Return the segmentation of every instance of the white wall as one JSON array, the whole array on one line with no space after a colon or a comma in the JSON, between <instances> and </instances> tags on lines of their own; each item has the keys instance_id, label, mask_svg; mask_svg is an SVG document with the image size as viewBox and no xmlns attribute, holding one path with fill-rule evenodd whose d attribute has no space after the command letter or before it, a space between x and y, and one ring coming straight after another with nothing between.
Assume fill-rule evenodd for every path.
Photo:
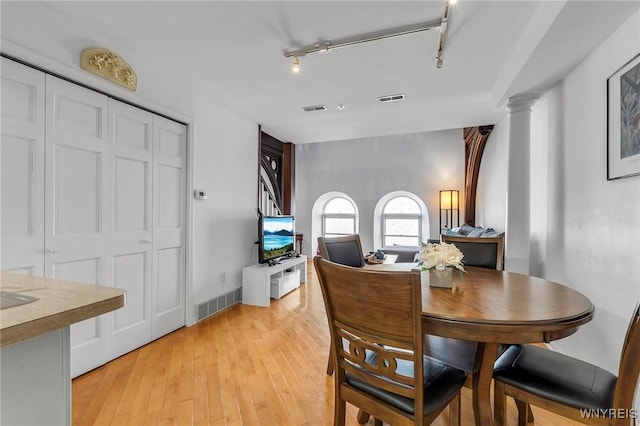
<instances>
[{"instance_id":1,"label":"white wall","mask_svg":"<svg viewBox=\"0 0 640 426\"><path fill-rule=\"evenodd\" d=\"M413 193L422 199L426 205L430 216L431 238L438 238L439 217L438 205L439 189L460 189L460 195L464 200L464 141L461 129L400 135L300 145L296 145L296 230L304 234L304 254L314 255L311 230L311 214L313 206L318 197L329 191L339 191L348 194L358 206L360 222L359 230L364 252L375 249L373 238L373 215L376 204L381 197L389 192L403 190ZM460 220L464 221L464 211L460 211Z\"/></svg>"},{"instance_id":2,"label":"white wall","mask_svg":"<svg viewBox=\"0 0 640 426\"><path fill-rule=\"evenodd\" d=\"M607 182L606 165L606 121L607 105L606 78L640 51L640 17L637 12L630 19L560 83L542 94L533 107L531 118L531 233L532 273L571 286L589 297L596 307L595 318L572 336L552 343L553 348L596 364L617 374L620 352L630 315L640 295L640 176ZM489 204L501 203L505 192L507 132L499 127L489 141L480 172L478 202L483 220L495 223L500 219L500 212L490 210ZM636 395L636 407L640 406L640 395Z\"/></svg>"},{"instance_id":3,"label":"white wall","mask_svg":"<svg viewBox=\"0 0 640 426\"><path fill-rule=\"evenodd\" d=\"M632 177L615 181L607 181L606 176L606 78L640 51L639 13L632 18L604 43L557 87L544 94L539 105L533 112L534 120L548 121L549 135L541 135L533 144L548 144L550 174L555 180L549 186L554 188L546 195L549 206L547 229L539 229L540 239L547 241L545 266L548 277L563 282L578 289L591 299L597 307L595 319L574 336L558 343L557 348L594 362L613 371L617 370L619 353L632 309L640 297L640 189L640 177ZM532 170L532 181L546 170L540 167Z\"/></svg>"},{"instance_id":4,"label":"white wall","mask_svg":"<svg viewBox=\"0 0 640 426\"><path fill-rule=\"evenodd\" d=\"M193 188L208 192L207 200L195 200L193 206L193 302L198 304L240 287L242 282L241 268L251 263L250 253L258 233L257 215L256 211L257 199L258 129L257 125L217 106L213 100L198 97L195 104L194 117L194 143ZM220 274L225 274L224 284Z\"/></svg>"}]
</instances>

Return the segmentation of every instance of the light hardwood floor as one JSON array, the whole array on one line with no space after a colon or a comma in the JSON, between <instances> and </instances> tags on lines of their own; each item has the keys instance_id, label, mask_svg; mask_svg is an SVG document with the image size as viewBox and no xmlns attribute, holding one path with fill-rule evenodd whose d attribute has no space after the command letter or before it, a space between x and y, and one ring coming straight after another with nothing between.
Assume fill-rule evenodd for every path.
<instances>
[{"instance_id":1,"label":"light hardwood floor","mask_svg":"<svg viewBox=\"0 0 640 426\"><path fill-rule=\"evenodd\" d=\"M333 424L333 377L325 374L328 351L329 334L321 292L310 262L307 284L266 308L236 305L191 327L183 328L72 380L72 421L74 425L169 425L284 426L293 425L323 426ZM534 407L537 425L575 425L579 424ZM469 389L463 389L462 425L474 425ZM357 408L347 405L347 426L356 426ZM508 424L517 424L515 404L509 400ZM434 422L434 426L448 425L448 409Z\"/></svg>"}]
</instances>

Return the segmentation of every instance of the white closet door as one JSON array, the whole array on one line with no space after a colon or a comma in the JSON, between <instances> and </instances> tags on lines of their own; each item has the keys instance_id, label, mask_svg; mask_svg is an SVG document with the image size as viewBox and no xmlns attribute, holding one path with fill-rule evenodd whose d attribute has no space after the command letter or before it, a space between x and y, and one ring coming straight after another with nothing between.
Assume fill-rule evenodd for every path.
<instances>
[{"instance_id":1,"label":"white closet door","mask_svg":"<svg viewBox=\"0 0 640 426\"><path fill-rule=\"evenodd\" d=\"M112 359L151 341L152 261L153 257L152 212L153 124L153 114L111 99L109 109L110 144L112 151L111 159L113 196L113 222L111 226L111 238L113 274L113 286L126 290L126 306L113 312L113 320L110 352Z\"/></svg>"},{"instance_id":2,"label":"white closet door","mask_svg":"<svg viewBox=\"0 0 640 426\"><path fill-rule=\"evenodd\" d=\"M45 77L43 73L2 57L0 65L2 73L0 90L1 94L0 183L0 214L1 218L0 233L1 246L0 251L0 269L40 276L44 275L44 137L45 128L44 115Z\"/></svg>"},{"instance_id":3,"label":"white closet door","mask_svg":"<svg viewBox=\"0 0 640 426\"><path fill-rule=\"evenodd\" d=\"M45 244L46 250L45 267L46 275L61 279L99 285L111 286L110 244L108 228L111 222L110 171L106 161L108 142L107 112L108 97L48 75L46 79L46 134ZM104 315L71 325L72 377L103 364L108 360L108 335L110 315Z\"/></svg>"},{"instance_id":4,"label":"white closet door","mask_svg":"<svg viewBox=\"0 0 640 426\"><path fill-rule=\"evenodd\" d=\"M154 249L155 253L154 266L152 313L152 335L154 339L184 326L185 322L185 230L186 146L186 126L157 116L154 119L154 141L155 147L154 170Z\"/></svg>"},{"instance_id":5,"label":"white closet door","mask_svg":"<svg viewBox=\"0 0 640 426\"><path fill-rule=\"evenodd\" d=\"M0 266L4 269L97 285L118 287L126 290L126 306L120 310L71 325L71 372L74 377L183 326L185 316L186 126L111 99L106 96L9 60L2 57L0 166L1 235Z\"/></svg>"}]
</instances>

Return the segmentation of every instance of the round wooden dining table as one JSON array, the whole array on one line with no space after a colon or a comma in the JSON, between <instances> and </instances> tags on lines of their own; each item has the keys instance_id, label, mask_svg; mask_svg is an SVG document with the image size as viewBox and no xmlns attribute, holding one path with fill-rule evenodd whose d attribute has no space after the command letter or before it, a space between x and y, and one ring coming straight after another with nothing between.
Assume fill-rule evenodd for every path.
<instances>
[{"instance_id":1,"label":"round wooden dining table","mask_svg":"<svg viewBox=\"0 0 640 426\"><path fill-rule=\"evenodd\" d=\"M593 319L594 307L589 299L576 290L556 282L521 274L474 267L466 267L467 273L460 277L454 271L452 288L435 288L423 282L422 291L422 321L424 333L440 336L474 341L478 343L472 378L472 395L475 423L479 426L493 425L490 398L490 392L494 366L499 344L515 344L548 342L568 336L576 332L579 327ZM407 271L418 266L410 263L369 265L370 269Z\"/></svg>"}]
</instances>

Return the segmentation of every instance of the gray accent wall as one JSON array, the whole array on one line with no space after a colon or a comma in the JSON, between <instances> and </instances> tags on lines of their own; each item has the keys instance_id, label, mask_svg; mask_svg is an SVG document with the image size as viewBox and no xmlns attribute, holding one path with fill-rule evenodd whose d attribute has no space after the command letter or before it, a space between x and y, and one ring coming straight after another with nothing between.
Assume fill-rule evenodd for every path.
<instances>
[{"instance_id":1,"label":"gray accent wall","mask_svg":"<svg viewBox=\"0 0 640 426\"><path fill-rule=\"evenodd\" d=\"M356 204L359 212L359 230L364 252L375 249L373 241L373 212L378 200L391 191L408 191L421 198L427 207L430 219L430 238L439 238L438 196L441 189L458 189L462 200L464 196L464 144L462 128L453 130L439 131L296 145L296 195L295 202L296 232L304 234L303 253L313 257L316 245L313 241L320 231L312 232L311 213L315 202L322 195L331 191L343 192L350 196ZM464 212L460 211L460 217L463 222Z\"/></svg>"}]
</instances>

